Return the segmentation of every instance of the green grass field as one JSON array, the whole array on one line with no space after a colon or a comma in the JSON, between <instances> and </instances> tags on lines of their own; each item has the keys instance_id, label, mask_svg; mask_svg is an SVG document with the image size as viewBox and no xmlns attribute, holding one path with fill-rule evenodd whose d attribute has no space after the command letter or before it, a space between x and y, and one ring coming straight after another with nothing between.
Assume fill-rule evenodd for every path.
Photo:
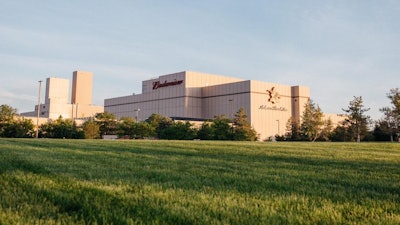
<instances>
[{"instance_id":1,"label":"green grass field","mask_svg":"<svg viewBox=\"0 0 400 225\"><path fill-rule=\"evenodd\" d=\"M400 143L278 143L222 142L194 141L127 141L20 139L0 139L0 224L241 224L400 224Z\"/></svg>"}]
</instances>

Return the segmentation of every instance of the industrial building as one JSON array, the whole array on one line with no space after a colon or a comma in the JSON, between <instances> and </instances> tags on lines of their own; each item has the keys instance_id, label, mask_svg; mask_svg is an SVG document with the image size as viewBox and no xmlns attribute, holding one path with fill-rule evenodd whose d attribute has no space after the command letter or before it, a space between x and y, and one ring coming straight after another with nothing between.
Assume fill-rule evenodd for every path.
<instances>
[{"instance_id":1,"label":"industrial building","mask_svg":"<svg viewBox=\"0 0 400 225\"><path fill-rule=\"evenodd\" d=\"M125 117L132 117L140 121L147 119L151 114L156 113L173 118L192 121L202 121L214 118L215 115L225 115L231 119L240 108L244 109L252 126L259 134L261 140L278 134L283 135L286 131L286 124L291 117L299 122L304 109L304 106L310 98L310 89L306 86L294 86L250 80L245 80L231 77L188 71L175 73L161 76L148 80L142 81L142 93L119 97L104 99L104 105L105 111L115 114L118 118Z\"/></svg>"},{"instance_id":2,"label":"industrial building","mask_svg":"<svg viewBox=\"0 0 400 225\"><path fill-rule=\"evenodd\" d=\"M91 72L79 71L74 71L73 74L72 86L71 101L67 102L69 98L70 82L68 79L52 77L46 78L46 88L44 104L40 103L40 113L39 117L43 119L39 121L47 121L42 118L50 120L58 119L60 116L65 119L81 120L85 118L94 116L97 113L104 112L104 107L100 106L92 105L93 75ZM19 115L26 117L37 117L38 111L38 105L36 105L34 111L22 113Z\"/></svg>"}]
</instances>

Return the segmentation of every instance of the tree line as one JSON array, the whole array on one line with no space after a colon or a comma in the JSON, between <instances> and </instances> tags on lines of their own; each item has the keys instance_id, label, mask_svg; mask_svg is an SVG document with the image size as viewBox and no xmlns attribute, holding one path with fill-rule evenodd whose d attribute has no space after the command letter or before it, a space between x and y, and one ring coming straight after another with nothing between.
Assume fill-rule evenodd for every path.
<instances>
[{"instance_id":1,"label":"tree line","mask_svg":"<svg viewBox=\"0 0 400 225\"><path fill-rule=\"evenodd\" d=\"M342 122L334 127L330 118L324 120L321 108L311 100L305 106L304 112L301 117L301 124L293 119L290 119L287 124L287 134L275 137L277 140L298 141L353 141L357 142L364 141L391 141L398 140L400 143L400 91L397 87L390 90L387 96L390 100L391 106L381 108L380 111L385 115L380 119L374 122L366 113L371 109L364 106L362 96L354 96L347 108L343 109L344 113Z\"/></svg>"},{"instance_id":2,"label":"tree line","mask_svg":"<svg viewBox=\"0 0 400 225\"><path fill-rule=\"evenodd\" d=\"M90 139L95 139L102 138L106 135L116 135L120 138L139 139L149 138L154 139L187 140L199 139L204 140L224 140L247 141L254 141L258 139L257 133L248 122L245 110L241 107L232 120L223 115L216 116L211 120L205 121L197 127L193 126L189 121L176 121L159 114L153 114L147 119L141 122L129 117L123 117L119 119L113 114L108 112L98 113L79 126L73 120L60 117L56 120L45 123L39 126L38 133L38 137L43 138ZM17 116L17 110L7 105L0 105L0 137L19 138L25 138L34 137L35 133L35 127L32 120L23 118Z\"/></svg>"},{"instance_id":3,"label":"tree line","mask_svg":"<svg viewBox=\"0 0 400 225\"><path fill-rule=\"evenodd\" d=\"M222 140L255 141L259 139L258 135L248 122L245 110L241 107L231 120L224 115L218 115L211 119L195 126L188 121L176 121L159 114L153 114L144 121L139 122L132 118L128 117L117 118L114 114L106 112L97 114L79 126L72 120L60 118L41 125L38 130L39 137L46 138L56 138L93 139L102 138L106 135L116 135L121 138L138 139L148 138L161 139L190 140L194 139L209 140ZM334 127L330 119L324 119L324 115L320 107L310 99L305 106L300 122L291 117L286 123L286 134L273 136L269 140L287 141L393 141L398 139L400 134L400 90L396 88L391 90L387 95L392 105L379 109L383 114L382 118L374 122L366 113L369 109L364 106L362 96L355 97L349 103L348 107L343 109L344 119L341 124ZM35 136L35 127L32 120L17 116L17 110L7 105L0 105L0 137L27 138Z\"/></svg>"}]
</instances>

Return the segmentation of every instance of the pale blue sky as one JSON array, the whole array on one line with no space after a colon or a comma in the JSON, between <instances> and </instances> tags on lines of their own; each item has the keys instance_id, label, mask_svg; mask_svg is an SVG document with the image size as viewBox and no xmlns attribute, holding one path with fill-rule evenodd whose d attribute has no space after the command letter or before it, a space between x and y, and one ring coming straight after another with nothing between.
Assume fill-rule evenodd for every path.
<instances>
[{"instance_id":1,"label":"pale blue sky","mask_svg":"<svg viewBox=\"0 0 400 225\"><path fill-rule=\"evenodd\" d=\"M9 104L21 112L32 111L37 101L38 81L51 76L71 79L73 70L93 71L94 75L94 104L102 105L105 98L117 97L141 92L141 81L156 76L187 70L218 74L246 79L294 85L310 86L312 99L327 113L342 113L354 96L362 96L366 107L370 107L369 115L376 119L382 117L379 108L390 105L386 95L391 88L400 87L400 0L295 0L235 1L229 0L179 1L175 0L165 1L116 1L72 0L68 1L28 0L0 1L0 104Z\"/></svg>"}]
</instances>

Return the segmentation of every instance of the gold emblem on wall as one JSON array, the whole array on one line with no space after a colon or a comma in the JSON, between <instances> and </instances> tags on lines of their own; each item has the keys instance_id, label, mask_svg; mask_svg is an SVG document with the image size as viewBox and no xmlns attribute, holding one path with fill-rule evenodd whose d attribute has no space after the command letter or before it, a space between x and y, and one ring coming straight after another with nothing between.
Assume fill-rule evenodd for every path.
<instances>
[{"instance_id":1,"label":"gold emblem on wall","mask_svg":"<svg viewBox=\"0 0 400 225\"><path fill-rule=\"evenodd\" d=\"M272 89L266 91L268 96L268 102L271 102L273 104L279 103L280 97L279 93L275 90L275 87L270 88Z\"/></svg>"}]
</instances>

